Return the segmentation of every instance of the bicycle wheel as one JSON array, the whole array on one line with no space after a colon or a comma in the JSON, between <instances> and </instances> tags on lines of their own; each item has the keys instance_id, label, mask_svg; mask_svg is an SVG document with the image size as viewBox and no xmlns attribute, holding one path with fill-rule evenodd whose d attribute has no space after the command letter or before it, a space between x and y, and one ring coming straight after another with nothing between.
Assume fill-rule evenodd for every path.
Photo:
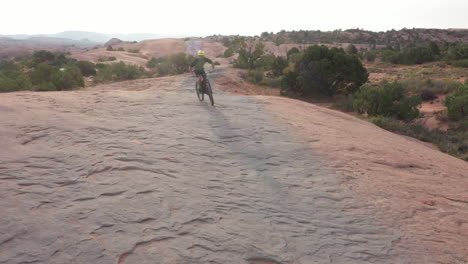
<instances>
[{"instance_id":1,"label":"bicycle wheel","mask_svg":"<svg viewBox=\"0 0 468 264\"><path fill-rule=\"evenodd\" d=\"M210 82L208 81L210 80L206 80L206 92L208 95L212 106L213 104L214 106L214 101L213 94Z\"/></svg>"},{"instance_id":2,"label":"bicycle wheel","mask_svg":"<svg viewBox=\"0 0 468 264\"><path fill-rule=\"evenodd\" d=\"M196 81L195 89L196 91L197 96L200 101L203 101L204 99L204 95L202 91L201 92L200 87L198 81Z\"/></svg>"}]
</instances>

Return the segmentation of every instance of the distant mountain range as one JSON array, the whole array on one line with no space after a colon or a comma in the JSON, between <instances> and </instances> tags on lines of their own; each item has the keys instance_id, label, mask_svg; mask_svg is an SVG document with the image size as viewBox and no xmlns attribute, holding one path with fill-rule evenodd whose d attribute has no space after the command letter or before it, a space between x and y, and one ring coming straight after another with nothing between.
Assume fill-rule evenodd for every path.
<instances>
[{"instance_id":1,"label":"distant mountain range","mask_svg":"<svg viewBox=\"0 0 468 264\"><path fill-rule=\"evenodd\" d=\"M117 38L126 41L139 41L149 39L174 38L179 38L186 37L183 35L174 35L154 34L144 33L122 34L108 34L92 32L78 31L65 31L60 33L50 34L26 35L27 34L5 35L0 35L0 38L7 38L19 40L26 40L32 38L50 38L65 39L82 42L89 42L93 43L100 44L104 43L113 38Z\"/></svg>"}]
</instances>

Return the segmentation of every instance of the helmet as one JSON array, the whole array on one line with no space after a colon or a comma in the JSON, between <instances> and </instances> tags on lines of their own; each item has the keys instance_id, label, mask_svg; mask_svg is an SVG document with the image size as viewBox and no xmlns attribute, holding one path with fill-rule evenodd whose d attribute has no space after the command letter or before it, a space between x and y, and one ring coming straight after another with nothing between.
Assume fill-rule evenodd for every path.
<instances>
[{"instance_id":1,"label":"helmet","mask_svg":"<svg viewBox=\"0 0 468 264\"><path fill-rule=\"evenodd\" d=\"M205 51L201 50L199 50L198 53L199 56L204 56L205 55Z\"/></svg>"}]
</instances>

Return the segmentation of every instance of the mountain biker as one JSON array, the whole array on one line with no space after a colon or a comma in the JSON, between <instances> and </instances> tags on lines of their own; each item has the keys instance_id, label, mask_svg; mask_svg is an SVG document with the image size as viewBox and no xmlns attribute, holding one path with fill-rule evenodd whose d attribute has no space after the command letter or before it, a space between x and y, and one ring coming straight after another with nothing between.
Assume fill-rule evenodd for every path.
<instances>
[{"instance_id":1,"label":"mountain biker","mask_svg":"<svg viewBox=\"0 0 468 264\"><path fill-rule=\"evenodd\" d=\"M198 77L198 82L201 88L202 87L204 86L202 84L204 79L206 79L206 74L204 68L204 64L209 62L212 66L212 70L214 70L214 65L213 61L208 58L205 57L205 53L203 50L199 50L198 53L198 58L195 59L190 66L190 72L194 72L197 77Z\"/></svg>"}]
</instances>

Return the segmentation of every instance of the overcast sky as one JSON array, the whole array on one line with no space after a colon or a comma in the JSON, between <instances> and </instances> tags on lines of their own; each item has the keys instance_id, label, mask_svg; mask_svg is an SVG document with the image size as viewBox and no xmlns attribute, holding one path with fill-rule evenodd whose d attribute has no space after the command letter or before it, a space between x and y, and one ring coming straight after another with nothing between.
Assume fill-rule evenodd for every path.
<instances>
[{"instance_id":1,"label":"overcast sky","mask_svg":"<svg viewBox=\"0 0 468 264\"><path fill-rule=\"evenodd\" d=\"M1 0L0 34L24 34L55 33L68 30L75 30L108 33L145 33L191 35L231 34L257 35L264 31L275 32L282 30L317 29L326 30L356 28L357 27L375 31L406 28L468 28L468 0L332 0L306 1L292 0L272 1L244 0L225 1L219 0L172 0L168 1L144 0L109 0Z\"/></svg>"}]
</instances>

